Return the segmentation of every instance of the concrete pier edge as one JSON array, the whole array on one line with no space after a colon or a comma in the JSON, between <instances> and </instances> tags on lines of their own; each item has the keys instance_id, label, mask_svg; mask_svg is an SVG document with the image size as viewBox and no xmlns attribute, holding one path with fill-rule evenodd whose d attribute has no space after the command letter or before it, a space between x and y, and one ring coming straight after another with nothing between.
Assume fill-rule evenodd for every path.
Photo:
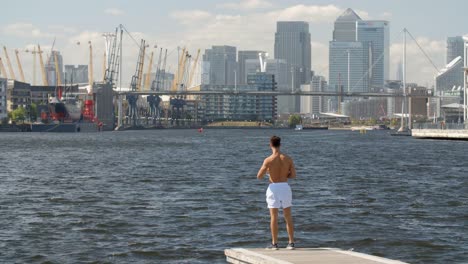
<instances>
[{"instance_id":1,"label":"concrete pier edge","mask_svg":"<svg viewBox=\"0 0 468 264\"><path fill-rule=\"evenodd\" d=\"M408 264L398 260L394 260L352 251L343 250L336 248L300 248L291 251L286 249L274 250L258 249L233 248L229 249L225 249L226 260L228 263L241 264L284 264L307 263L313 262L318 264L323 263L331 264L348 263L398 264ZM345 257L349 255L349 259ZM342 259L346 259L345 263Z\"/></svg>"}]
</instances>

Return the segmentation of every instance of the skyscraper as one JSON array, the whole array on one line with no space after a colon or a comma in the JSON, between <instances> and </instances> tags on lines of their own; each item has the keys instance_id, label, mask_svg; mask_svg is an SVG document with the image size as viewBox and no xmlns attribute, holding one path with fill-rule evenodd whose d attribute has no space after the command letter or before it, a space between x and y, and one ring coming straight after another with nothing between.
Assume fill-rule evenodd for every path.
<instances>
[{"instance_id":1,"label":"skyscraper","mask_svg":"<svg viewBox=\"0 0 468 264\"><path fill-rule=\"evenodd\" d=\"M246 60L259 60L259 53L264 53L264 51L248 50L244 50L246 51L238 51L238 71L237 75L238 79L238 84L246 84L247 82L247 75L245 67Z\"/></svg>"},{"instance_id":2,"label":"skyscraper","mask_svg":"<svg viewBox=\"0 0 468 264\"><path fill-rule=\"evenodd\" d=\"M311 38L309 30L309 25L307 22L297 21L281 21L277 23L277 30L275 34L274 59L282 59L286 61L288 66L288 81L291 85L291 89L296 89L300 88L300 85L310 82L311 70ZM300 97L295 97L289 106L289 112L300 112Z\"/></svg>"},{"instance_id":3,"label":"skyscraper","mask_svg":"<svg viewBox=\"0 0 468 264\"><path fill-rule=\"evenodd\" d=\"M459 56L464 57L464 48L463 50L464 42L463 37L459 36L455 36L457 37L448 37L447 40L447 54L446 63L448 64L453 61L453 60Z\"/></svg>"},{"instance_id":4,"label":"skyscraper","mask_svg":"<svg viewBox=\"0 0 468 264\"><path fill-rule=\"evenodd\" d=\"M389 34L389 21L361 21L363 20L357 22L357 31L356 40L360 42L367 42L369 47L370 54L369 58L369 90L374 91L379 91L384 88L385 80L389 80L389 49L390 45Z\"/></svg>"},{"instance_id":5,"label":"skyscraper","mask_svg":"<svg viewBox=\"0 0 468 264\"><path fill-rule=\"evenodd\" d=\"M329 44L329 90L334 91L342 91L360 92L379 91L383 90L385 82L389 77L389 21L366 21L361 19L352 9L348 8L343 14L339 16L335 22L335 27L333 33L333 39ZM335 98L330 101L334 101L334 110L339 109Z\"/></svg>"},{"instance_id":6,"label":"skyscraper","mask_svg":"<svg viewBox=\"0 0 468 264\"><path fill-rule=\"evenodd\" d=\"M333 41L344 42L352 42L356 41L356 22L363 20L349 7L343 14L338 17L334 24Z\"/></svg>"},{"instance_id":7,"label":"skyscraper","mask_svg":"<svg viewBox=\"0 0 468 264\"><path fill-rule=\"evenodd\" d=\"M206 49L203 58L204 70L207 70L209 75L209 84L216 85L227 85L235 83L235 72L237 69L237 60L236 62L237 51L236 47L230 46L214 46L210 49ZM204 68L209 67L209 70Z\"/></svg>"},{"instance_id":8,"label":"skyscraper","mask_svg":"<svg viewBox=\"0 0 468 264\"><path fill-rule=\"evenodd\" d=\"M52 51L52 52L47 63L45 67L46 68L48 83L52 86L57 85L57 80L58 80L55 67L55 54L57 54L56 58L57 56L58 71L60 75L62 82L63 83L64 83L63 68L63 60L62 56L59 51Z\"/></svg>"},{"instance_id":9,"label":"skyscraper","mask_svg":"<svg viewBox=\"0 0 468 264\"><path fill-rule=\"evenodd\" d=\"M369 82L368 75L366 74L369 68L369 47L367 42L342 42L330 41L329 60L329 91L360 92L368 92L369 88Z\"/></svg>"}]
</instances>

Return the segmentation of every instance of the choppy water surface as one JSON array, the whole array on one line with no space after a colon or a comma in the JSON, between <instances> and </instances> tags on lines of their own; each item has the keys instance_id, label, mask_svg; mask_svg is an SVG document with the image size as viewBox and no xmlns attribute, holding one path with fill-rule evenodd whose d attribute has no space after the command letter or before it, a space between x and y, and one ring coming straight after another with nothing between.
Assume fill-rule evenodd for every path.
<instances>
[{"instance_id":1,"label":"choppy water surface","mask_svg":"<svg viewBox=\"0 0 468 264\"><path fill-rule=\"evenodd\" d=\"M416 263L468 263L468 165L466 157L467 142L418 140L404 137L391 137L385 132L373 132L363 135L354 132L336 131L242 130L206 130L202 135L193 130L160 130L155 131L135 131L88 134L0 134L0 262L31 262L74 263L78 262L143 263L224 263L223 249L233 247L264 247L269 241L269 220L264 197L267 181L256 181L256 173L265 156L269 155L268 137L275 134L283 137L283 150L294 158L299 178L291 183L294 194L294 210L298 247L338 247ZM286 246L287 240L284 225L281 221L280 246Z\"/></svg>"}]
</instances>

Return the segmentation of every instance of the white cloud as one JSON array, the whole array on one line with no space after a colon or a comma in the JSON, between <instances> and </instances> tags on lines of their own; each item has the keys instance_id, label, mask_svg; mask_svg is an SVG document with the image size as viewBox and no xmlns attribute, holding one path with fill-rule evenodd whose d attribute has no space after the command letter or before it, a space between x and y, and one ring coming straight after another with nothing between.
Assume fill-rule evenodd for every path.
<instances>
[{"instance_id":1,"label":"white cloud","mask_svg":"<svg viewBox=\"0 0 468 264\"><path fill-rule=\"evenodd\" d=\"M30 23L15 23L13 24L9 24L4 27L2 31L6 35L23 38L38 38L49 37L53 36L52 34L43 32L37 27Z\"/></svg>"},{"instance_id":2,"label":"white cloud","mask_svg":"<svg viewBox=\"0 0 468 264\"><path fill-rule=\"evenodd\" d=\"M344 10L334 5L327 5L323 6L315 5L297 5L286 8L278 10L272 11L266 14L273 20L300 20L307 21L312 23L323 22L331 22L335 20Z\"/></svg>"},{"instance_id":3,"label":"white cloud","mask_svg":"<svg viewBox=\"0 0 468 264\"><path fill-rule=\"evenodd\" d=\"M124 15L124 11L120 9L116 8L108 8L104 10L104 13L112 16L119 16Z\"/></svg>"},{"instance_id":4,"label":"white cloud","mask_svg":"<svg viewBox=\"0 0 468 264\"><path fill-rule=\"evenodd\" d=\"M182 24L186 25L190 25L194 23L197 23L205 21L210 18L215 16L214 15L208 12L200 10L192 10L190 11L180 11L172 12L170 15L171 18L175 19Z\"/></svg>"},{"instance_id":5,"label":"white cloud","mask_svg":"<svg viewBox=\"0 0 468 264\"><path fill-rule=\"evenodd\" d=\"M217 8L229 9L240 10L246 10L261 9L270 8L274 6L271 2L264 0L242 0L238 2L231 2L217 5Z\"/></svg>"}]
</instances>

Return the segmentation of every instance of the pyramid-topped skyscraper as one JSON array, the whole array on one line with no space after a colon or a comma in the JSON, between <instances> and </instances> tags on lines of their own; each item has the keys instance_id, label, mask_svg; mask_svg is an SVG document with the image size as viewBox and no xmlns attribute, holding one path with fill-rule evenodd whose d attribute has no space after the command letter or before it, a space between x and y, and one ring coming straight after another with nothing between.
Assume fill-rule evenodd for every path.
<instances>
[{"instance_id":1,"label":"pyramid-topped skyscraper","mask_svg":"<svg viewBox=\"0 0 468 264\"><path fill-rule=\"evenodd\" d=\"M337 18L334 24L333 39L334 41L345 42L352 42L356 41L356 22L363 20L355 13L356 12L349 7L344 13Z\"/></svg>"}]
</instances>

